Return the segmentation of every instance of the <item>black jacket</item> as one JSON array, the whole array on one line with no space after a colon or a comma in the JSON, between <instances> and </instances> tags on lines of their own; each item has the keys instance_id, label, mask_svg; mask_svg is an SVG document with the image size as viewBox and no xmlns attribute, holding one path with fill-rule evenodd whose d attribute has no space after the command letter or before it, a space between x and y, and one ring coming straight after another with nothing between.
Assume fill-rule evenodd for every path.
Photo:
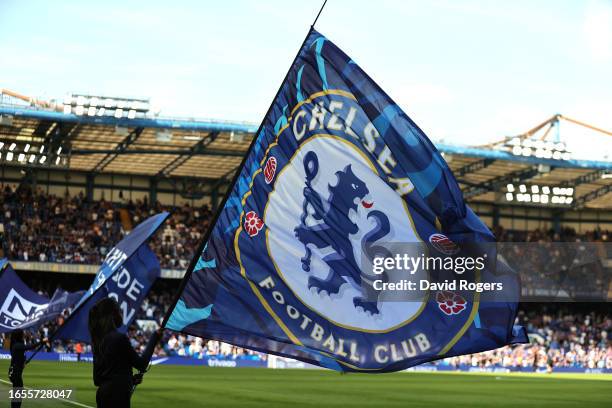
<instances>
[{"instance_id":1,"label":"black jacket","mask_svg":"<svg viewBox=\"0 0 612 408\"><path fill-rule=\"evenodd\" d=\"M132 367L142 371L146 369L148 362L137 353L132 347L127 336L116 331L110 332L103 340L99 352L94 352L93 371L93 378L95 386L100 386L108 383L123 384L131 388L132 382Z\"/></svg>"},{"instance_id":2,"label":"black jacket","mask_svg":"<svg viewBox=\"0 0 612 408\"><path fill-rule=\"evenodd\" d=\"M25 364L26 360L25 356L25 352L33 349L38 347L39 343L33 343L27 346L22 342L18 342L10 344L11 360L11 365L13 368L13 370L23 371Z\"/></svg>"}]
</instances>

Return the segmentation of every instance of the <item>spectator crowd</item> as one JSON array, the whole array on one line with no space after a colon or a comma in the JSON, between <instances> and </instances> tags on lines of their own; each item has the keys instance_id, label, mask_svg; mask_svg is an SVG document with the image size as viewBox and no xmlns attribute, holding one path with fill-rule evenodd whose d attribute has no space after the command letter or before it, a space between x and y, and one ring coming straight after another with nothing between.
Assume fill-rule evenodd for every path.
<instances>
[{"instance_id":1,"label":"spectator crowd","mask_svg":"<svg viewBox=\"0 0 612 408\"><path fill-rule=\"evenodd\" d=\"M162 268L177 269L185 269L192 257L208 224L211 214L208 206L194 207L186 205L169 208L158 203L152 205L145 199L134 202L130 201L121 205L103 200L88 202L82 195L60 197L22 186L18 190L6 185L0 191L0 231L3 231L2 244L4 255L11 260L91 264L100 264L108 252L126 233L126 221L131 227L136 225L151 215L166 210L171 212L171 216L166 222L162 231L154 236L150 242L152 249L158 256ZM120 211L126 211L128 219L121 220Z\"/></svg>"},{"instance_id":2,"label":"spectator crowd","mask_svg":"<svg viewBox=\"0 0 612 408\"><path fill-rule=\"evenodd\" d=\"M207 206L195 207L186 204L171 208L143 200L118 204L103 200L88 202L82 195L59 197L25 187L16 189L6 186L0 190L0 231L4 256L12 260L70 263L100 264L108 251L123 237L127 230L153 214L166 210L172 213L162 230L149 242L163 268L185 269L192 258L211 219L211 212ZM609 313L594 310L578 312L556 304L538 305L531 303L521 311L518 321L527 327L532 340L530 344L511 346L478 354L447 358L436 363L452 366L489 367L529 367L545 369L552 367L612 368L612 343L610 336L612 321ZM509 243L506 258L512 261L528 263L523 265L515 263L514 267L532 271L530 275L522 275L523 280L535 287L543 281L550 287L550 273L556 273L566 265L565 279L572 279L571 271L585 265L584 259L591 259L593 250L580 243L609 242L609 232L596 230L582 235L568 229L558 232L536 230L526 233L507 231L500 228L495 231L498 241ZM186 356L194 358L215 357L229 359L265 359L267 355L216 341L167 332L155 353L158 356ZM129 334L134 347L144 349L150 331L154 329L170 305L178 283L174 281L158 281L142 304ZM89 351L90 346L55 340L52 347L57 351ZM602 268L585 290L606 290L609 280ZM46 338L67 315L68 310L57 321L40 329ZM574 246L571 255L554 243L569 243ZM518 243L539 243L538 250L528 249ZM542 258L544 252L548 258Z\"/></svg>"},{"instance_id":3,"label":"spectator crowd","mask_svg":"<svg viewBox=\"0 0 612 408\"><path fill-rule=\"evenodd\" d=\"M542 295L562 301L573 299L579 301L596 301L608 298L608 291L612 289L612 270L604 266L606 259L612 259L612 246L609 232L600 230L590 231L578 235L573 229L567 228L558 232L538 230L526 232L507 231L499 227L495 232L498 243L497 251L513 269L520 274L524 295Z\"/></svg>"},{"instance_id":4,"label":"spectator crowd","mask_svg":"<svg viewBox=\"0 0 612 408\"><path fill-rule=\"evenodd\" d=\"M570 307L557 304L536 305L530 304L527 311L521 310L517 320L526 327L530 337L530 343L510 346L476 354L453 357L442 360L438 364L479 368L518 368L550 371L554 367L569 367L599 369L612 369L612 317L606 313L572 311Z\"/></svg>"}]
</instances>

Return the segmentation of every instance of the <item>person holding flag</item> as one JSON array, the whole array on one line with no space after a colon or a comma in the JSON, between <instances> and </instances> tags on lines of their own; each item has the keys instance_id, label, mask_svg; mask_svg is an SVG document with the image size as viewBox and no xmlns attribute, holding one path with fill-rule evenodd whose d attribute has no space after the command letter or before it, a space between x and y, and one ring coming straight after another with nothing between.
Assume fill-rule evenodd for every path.
<instances>
[{"instance_id":1,"label":"person holding flag","mask_svg":"<svg viewBox=\"0 0 612 408\"><path fill-rule=\"evenodd\" d=\"M135 317L135 313L160 273L160 267L158 259L146 243L170 215L166 211L150 217L138 225L111 250L100 267L89 289L83 293L77 292L80 299L59 329L49 336L51 340L61 339L91 342L94 353L94 384L98 386L97 403L99 407L129 407L131 394L135 384L139 383L152 355L156 340L149 343L142 358L133 350L125 333ZM0 297L10 295L9 289L17 287L19 283L11 270L9 274L4 273L2 279L9 283L8 289L0 285ZM36 316L36 323L46 321L47 315L55 317L62 312L63 307L54 307L48 313ZM28 348L37 348L28 361L41 349L40 343ZM59 305L72 305L73 301L61 301ZM137 368L141 374L132 375L132 368ZM31 327L32 322L17 327ZM154 333L152 338L157 339L161 333ZM75 297L66 295L60 293L57 297ZM25 293L25 289L20 288L19 293ZM26 361L22 351L21 360ZM7 330L15 330L9 326ZM49 309L45 303L45 310Z\"/></svg>"},{"instance_id":2,"label":"person holding flag","mask_svg":"<svg viewBox=\"0 0 612 408\"><path fill-rule=\"evenodd\" d=\"M114 298L106 297L96 303L89 311L89 322L88 327L90 335L93 354L93 384L98 387L96 394L96 403L98 408L120 408L129 407L132 391L134 386L141 383L143 374L146 369L155 344L150 341L142 356L133 349L127 335L117 330L123 325L120 307ZM137 368L140 372L134 376L132 368Z\"/></svg>"},{"instance_id":3,"label":"person holding flag","mask_svg":"<svg viewBox=\"0 0 612 408\"><path fill-rule=\"evenodd\" d=\"M14 388L20 388L24 387L23 376L23 372L26 362L25 352L37 348L40 344L47 343L48 339L44 338L42 342L35 342L28 345L25 344L24 331L20 329L11 332L10 339L10 347L11 361L8 374L13 387ZM11 403L11 408L17 408L21 407L21 399L14 399Z\"/></svg>"}]
</instances>

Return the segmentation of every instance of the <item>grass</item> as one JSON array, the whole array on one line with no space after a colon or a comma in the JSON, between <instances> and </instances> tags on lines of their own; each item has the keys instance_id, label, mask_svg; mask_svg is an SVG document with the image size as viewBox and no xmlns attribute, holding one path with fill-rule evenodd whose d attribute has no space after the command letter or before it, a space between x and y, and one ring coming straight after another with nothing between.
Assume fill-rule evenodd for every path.
<instances>
[{"instance_id":1,"label":"grass","mask_svg":"<svg viewBox=\"0 0 612 408\"><path fill-rule=\"evenodd\" d=\"M144 383L136 389L131 405L138 407L186 408L191 407L311 407L315 408L330 407L346 408L361 407L472 407L518 408L529 407L579 407L583 408L612 407L612 375L517 375L438 373L351 374L346 375L320 370L277 370L241 368L215 368L175 366L155 366L145 377ZM92 366L86 363L33 362L25 369L24 378L26 386L31 388L54 387L69 387L75 389L75 401L95 407L95 389L91 380ZM23 407L71 406L57 401L39 402L26 400ZM0 406L8 406L7 395L8 385L0 383ZM0 361L0 373L7 373L8 361Z\"/></svg>"}]
</instances>

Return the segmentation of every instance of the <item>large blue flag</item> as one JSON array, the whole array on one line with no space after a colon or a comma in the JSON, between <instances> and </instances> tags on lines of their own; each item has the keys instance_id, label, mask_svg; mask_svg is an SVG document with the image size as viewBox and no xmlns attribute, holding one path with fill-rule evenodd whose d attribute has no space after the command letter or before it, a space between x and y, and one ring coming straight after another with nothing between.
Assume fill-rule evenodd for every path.
<instances>
[{"instance_id":1,"label":"large blue flag","mask_svg":"<svg viewBox=\"0 0 612 408\"><path fill-rule=\"evenodd\" d=\"M35 292L25 285L6 260L2 259L0 263L0 304L0 332L9 332L18 329L34 329L46 322L54 319L65 310L73 306L84 292L70 293L57 288L51 299Z\"/></svg>"},{"instance_id":2,"label":"large blue flag","mask_svg":"<svg viewBox=\"0 0 612 408\"><path fill-rule=\"evenodd\" d=\"M118 301L124 323L118 330L125 333L135 318L140 307L151 287L160 274L160 265L156 256L145 242L140 247L102 287L76 310L59 330L55 338L75 340L86 342L91 341L88 329L88 322L89 310L100 300L105 297L111 297Z\"/></svg>"},{"instance_id":3,"label":"large blue flag","mask_svg":"<svg viewBox=\"0 0 612 408\"><path fill-rule=\"evenodd\" d=\"M394 371L439 358L496 348L512 342L525 341L524 332L514 326L520 282L509 268L495 268L495 249L487 246L495 237L465 203L455 178L434 145L408 116L354 62L329 40L312 29L304 42L257 134L199 258L184 278L181 294L165 326L169 329L297 359L337 370L372 372ZM402 252L425 262L426 255L450 260L452 266L443 272L442 263L401 276L426 282L428 286L399 300L380 288L385 284L410 286L409 279L396 279ZM502 284L503 297L482 292L484 284ZM461 275L466 287L449 285L451 274ZM469 263L464 255L477 254Z\"/></svg>"}]
</instances>

